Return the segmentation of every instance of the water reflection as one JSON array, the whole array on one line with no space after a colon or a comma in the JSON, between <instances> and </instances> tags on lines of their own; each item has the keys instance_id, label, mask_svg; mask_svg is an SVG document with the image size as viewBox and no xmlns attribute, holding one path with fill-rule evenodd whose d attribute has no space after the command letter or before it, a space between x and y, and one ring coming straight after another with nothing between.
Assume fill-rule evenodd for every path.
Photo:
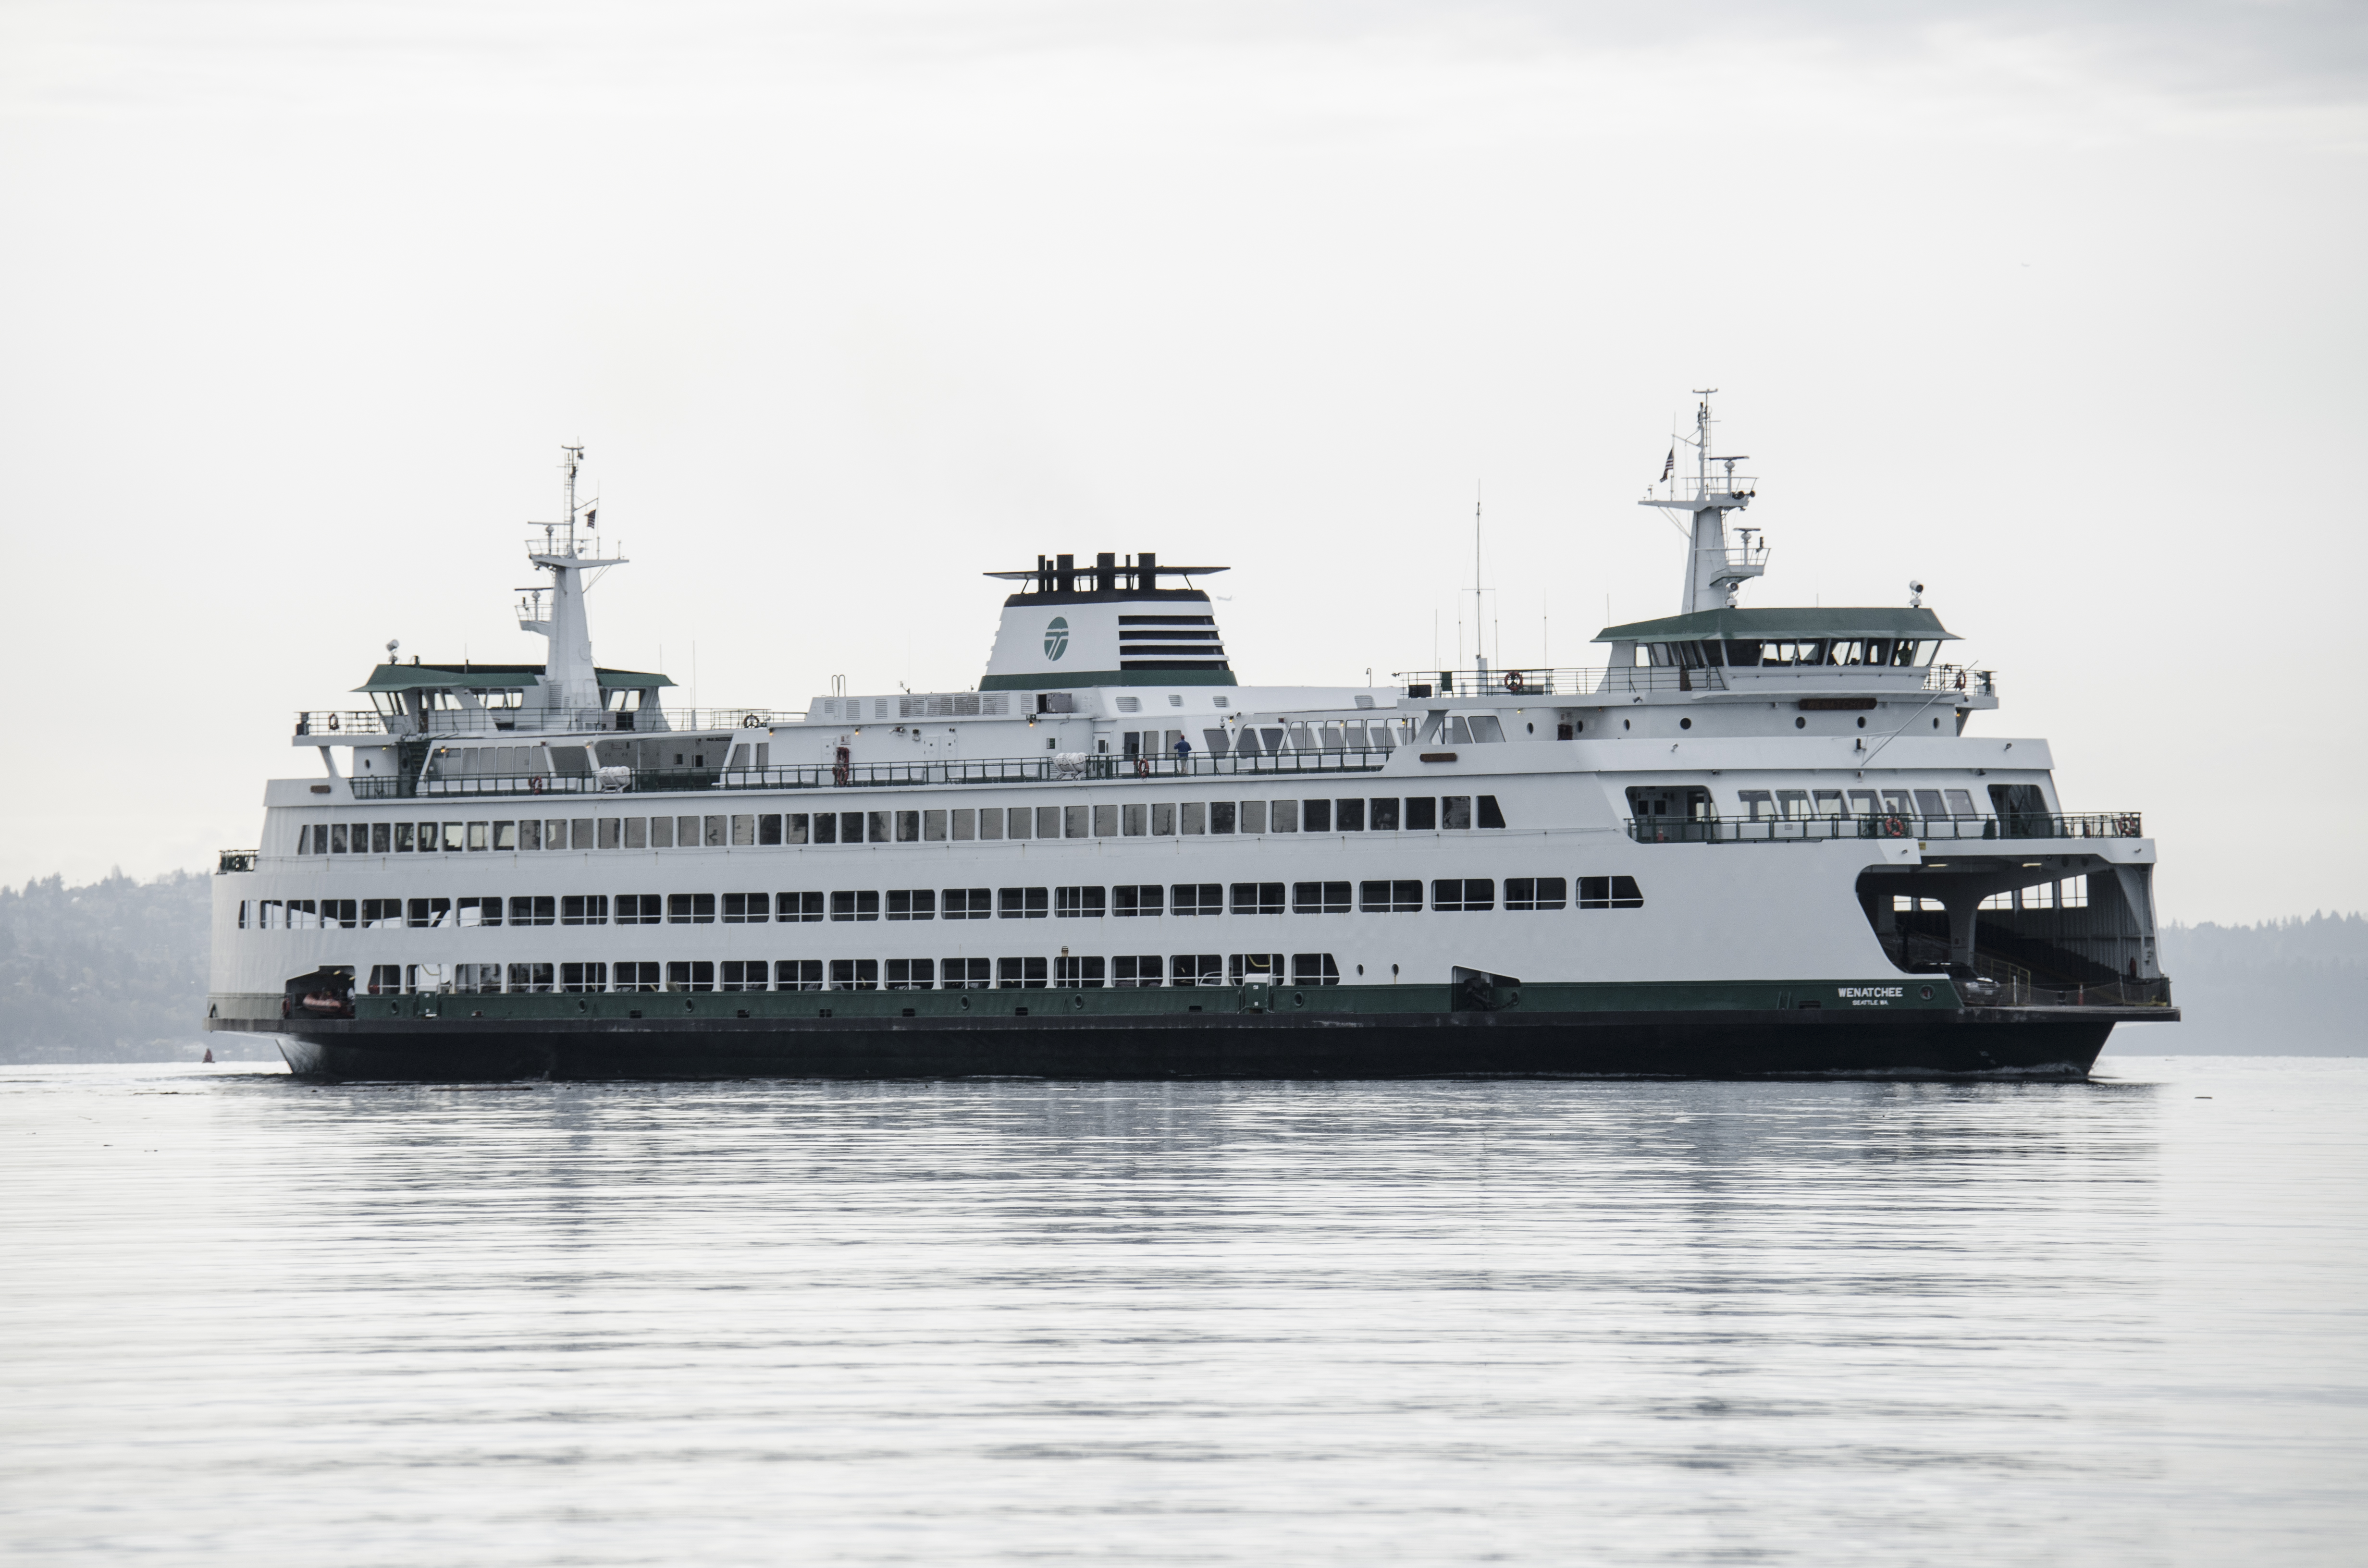
<instances>
[{"instance_id":1,"label":"water reflection","mask_svg":"<svg viewBox=\"0 0 2368 1568\"><path fill-rule=\"evenodd\" d=\"M734 1558L1269 1562L1287 1557L1644 1561L2178 1559L2180 1456L2161 1425L2193 1310L2178 1232L2183 1089L2126 1085L1436 1084L736 1084L469 1090L295 1084L283 1078L48 1072L0 1079L11 1189L6 1542L28 1552L152 1546L185 1557L607 1562Z\"/></svg>"}]
</instances>

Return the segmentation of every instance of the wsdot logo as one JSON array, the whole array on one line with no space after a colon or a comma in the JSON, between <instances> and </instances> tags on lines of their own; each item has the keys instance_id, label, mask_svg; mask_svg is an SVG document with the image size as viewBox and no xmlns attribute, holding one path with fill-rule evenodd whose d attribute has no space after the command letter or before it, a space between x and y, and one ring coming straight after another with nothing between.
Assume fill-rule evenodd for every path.
<instances>
[{"instance_id":1,"label":"wsdot logo","mask_svg":"<svg viewBox=\"0 0 2368 1568\"><path fill-rule=\"evenodd\" d=\"M1051 620L1045 631L1043 645L1046 658L1056 662L1065 653L1069 639L1069 627L1064 618L1056 617Z\"/></svg>"}]
</instances>

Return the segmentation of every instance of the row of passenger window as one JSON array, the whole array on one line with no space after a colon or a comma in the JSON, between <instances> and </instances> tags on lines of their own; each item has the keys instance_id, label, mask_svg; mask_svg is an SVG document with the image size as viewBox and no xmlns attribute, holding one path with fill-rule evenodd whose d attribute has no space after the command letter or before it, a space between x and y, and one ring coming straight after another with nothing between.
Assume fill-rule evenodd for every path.
<instances>
[{"instance_id":1,"label":"row of passenger window","mask_svg":"<svg viewBox=\"0 0 2368 1568\"><path fill-rule=\"evenodd\" d=\"M754 992L973 990L996 989L1204 987L1288 979L1301 985L1341 984L1339 968L1331 953L1210 954L980 958L700 960L374 965L365 989L370 995L450 991L461 993Z\"/></svg>"},{"instance_id":2,"label":"row of passenger window","mask_svg":"<svg viewBox=\"0 0 2368 1568\"><path fill-rule=\"evenodd\" d=\"M724 893L525 895L450 898L266 900L240 904L239 927L264 929L628 926L954 920L1182 916L1420 912L1425 908L1425 885L1420 880L1162 884ZM1429 908L1442 912L1488 911L1497 906L1496 879L1433 879L1429 885ZM1502 905L1513 911L1559 910L1573 903L1569 879L1506 878ZM1641 890L1630 876L1577 878L1577 908L1642 908Z\"/></svg>"},{"instance_id":3,"label":"row of passenger window","mask_svg":"<svg viewBox=\"0 0 2368 1568\"><path fill-rule=\"evenodd\" d=\"M1496 796L1159 802L967 809L438 822L322 823L300 824L298 854L370 854L759 846L828 844L1002 841L1065 838L1494 829L1507 825Z\"/></svg>"},{"instance_id":4,"label":"row of passenger window","mask_svg":"<svg viewBox=\"0 0 2368 1568\"><path fill-rule=\"evenodd\" d=\"M1903 819L1975 818L1981 815L1969 790L1961 789L1884 788L1879 790L1865 789L1816 789L1739 790L1736 796L1752 820L1808 820L1814 818L1895 816Z\"/></svg>"}]
</instances>

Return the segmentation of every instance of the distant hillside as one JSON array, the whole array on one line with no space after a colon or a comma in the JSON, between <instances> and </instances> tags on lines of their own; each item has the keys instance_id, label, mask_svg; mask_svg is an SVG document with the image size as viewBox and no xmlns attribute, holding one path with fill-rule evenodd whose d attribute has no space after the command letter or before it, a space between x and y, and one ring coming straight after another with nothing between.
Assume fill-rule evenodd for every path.
<instances>
[{"instance_id":1,"label":"distant hillside","mask_svg":"<svg viewBox=\"0 0 2368 1568\"><path fill-rule=\"evenodd\" d=\"M211 1045L218 1057L272 1056L268 1042L204 1033L210 876L182 871L142 882L117 874L85 887L67 888L58 876L0 892L0 1062L85 1062L193 1059ZM2245 926L2169 925L2161 932L2162 959L2185 1019L2180 1025L2116 1031L2114 1049L2132 1054L2368 1054L2359 999L2368 988L2368 918L2323 915Z\"/></svg>"},{"instance_id":2,"label":"distant hillside","mask_svg":"<svg viewBox=\"0 0 2368 1568\"><path fill-rule=\"evenodd\" d=\"M2160 932L2161 959L2183 1022L2157 1030L2117 1030L2112 1048L2128 1053L2368 1055L2368 1023L2363 1023L2360 999L2368 983L2368 918L2324 914L2251 926L2169 925Z\"/></svg>"},{"instance_id":3,"label":"distant hillside","mask_svg":"<svg viewBox=\"0 0 2368 1568\"><path fill-rule=\"evenodd\" d=\"M204 1036L210 878L183 871L142 883L119 873L85 887L68 888L58 876L27 883L21 891L0 888L0 1062L87 1062L193 1059L212 1044L219 1058L258 1054L245 1042Z\"/></svg>"}]
</instances>

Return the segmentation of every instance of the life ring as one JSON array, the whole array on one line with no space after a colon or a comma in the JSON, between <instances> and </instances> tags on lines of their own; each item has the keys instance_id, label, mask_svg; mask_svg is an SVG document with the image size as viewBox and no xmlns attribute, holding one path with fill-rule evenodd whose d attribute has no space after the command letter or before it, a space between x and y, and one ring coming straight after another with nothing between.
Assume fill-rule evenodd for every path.
<instances>
[{"instance_id":1,"label":"life ring","mask_svg":"<svg viewBox=\"0 0 2368 1568\"><path fill-rule=\"evenodd\" d=\"M1151 767L1149 758L1138 756L1135 760L1135 773L1137 777L1144 778L1151 777Z\"/></svg>"},{"instance_id":2,"label":"life ring","mask_svg":"<svg viewBox=\"0 0 2368 1568\"><path fill-rule=\"evenodd\" d=\"M2140 835L2140 821L2137 816L2125 814L2116 818L2116 825L2121 835L2134 837Z\"/></svg>"},{"instance_id":3,"label":"life ring","mask_svg":"<svg viewBox=\"0 0 2368 1568\"><path fill-rule=\"evenodd\" d=\"M334 733L340 729L340 716L333 712L329 717L327 728Z\"/></svg>"},{"instance_id":4,"label":"life ring","mask_svg":"<svg viewBox=\"0 0 2368 1568\"><path fill-rule=\"evenodd\" d=\"M745 716L741 722L742 727L753 729L760 726L760 721L759 716L752 712Z\"/></svg>"},{"instance_id":5,"label":"life ring","mask_svg":"<svg viewBox=\"0 0 2368 1568\"><path fill-rule=\"evenodd\" d=\"M1894 816L1884 820L1883 829L1884 835L1892 837L1901 837L1906 835L1906 825L1900 818Z\"/></svg>"},{"instance_id":6,"label":"life ring","mask_svg":"<svg viewBox=\"0 0 2368 1568\"><path fill-rule=\"evenodd\" d=\"M1955 689L1962 690L1966 689L1967 680L1964 672L1959 671L1955 678Z\"/></svg>"},{"instance_id":7,"label":"life ring","mask_svg":"<svg viewBox=\"0 0 2368 1568\"><path fill-rule=\"evenodd\" d=\"M530 777L529 789L531 793L539 794L544 791L545 786L544 779L540 776Z\"/></svg>"}]
</instances>

